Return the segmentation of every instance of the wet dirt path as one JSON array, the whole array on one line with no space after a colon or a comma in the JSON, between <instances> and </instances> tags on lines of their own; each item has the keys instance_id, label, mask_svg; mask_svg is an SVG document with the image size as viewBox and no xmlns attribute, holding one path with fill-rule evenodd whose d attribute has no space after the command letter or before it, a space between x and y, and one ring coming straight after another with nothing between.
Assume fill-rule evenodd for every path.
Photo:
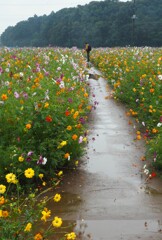
<instances>
[{"instance_id":1,"label":"wet dirt path","mask_svg":"<svg viewBox=\"0 0 162 240\"><path fill-rule=\"evenodd\" d=\"M135 126L128 125L128 119L125 114L125 110L123 106L117 103L110 97L111 93L107 87L106 82L101 76L98 80L92 79L88 79L91 86L91 99L96 102L96 110L92 111L89 128L90 132L88 137L89 141L87 148L87 152L80 167L76 170L70 173L61 187L62 200L58 209L58 213L64 220L77 222L75 230L82 233L79 239L108 240L134 240L138 239L145 240L162 240L162 182L158 179L145 183L145 176L140 172L143 164L139 159L145 154L144 143L141 141L136 141ZM96 70L92 68L93 72L99 74Z\"/></svg>"}]
</instances>

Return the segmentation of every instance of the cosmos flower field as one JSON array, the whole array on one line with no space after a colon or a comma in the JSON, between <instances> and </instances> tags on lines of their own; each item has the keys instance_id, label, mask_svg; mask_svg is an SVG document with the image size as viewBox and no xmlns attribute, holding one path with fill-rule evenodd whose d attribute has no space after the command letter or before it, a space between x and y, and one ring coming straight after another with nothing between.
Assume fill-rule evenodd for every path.
<instances>
[{"instance_id":1,"label":"cosmos flower field","mask_svg":"<svg viewBox=\"0 0 162 240\"><path fill-rule=\"evenodd\" d=\"M132 117L136 121L137 129L137 135L136 140L144 139L146 143L146 156L143 156L142 160L146 161L145 168L146 174L150 177L154 177L158 174L161 177L162 163L162 92L162 48L151 48L147 47L141 48L131 48L102 48L93 50L93 53L91 57L93 63L104 75L112 89L114 99L123 102L126 106L128 110L126 114ZM130 125L131 121L129 121Z\"/></svg>"},{"instance_id":2,"label":"cosmos flower field","mask_svg":"<svg viewBox=\"0 0 162 240\"><path fill-rule=\"evenodd\" d=\"M92 108L89 102L89 89L85 72L86 63L82 53L76 49L58 49L60 48L34 49L25 48L19 49L11 49L6 48L1 49L0 60L0 152L1 159L0 172L0 231L3 239L42 239L48 234L36 232L33 236L34 224L37 218L45 223L50 216L52 219L52 212L44 207L45 202L37 202L35 192L43 191L49 181L53 187L59 183L63 174L62 168L70 167L76 167L80 156L84 154L84 147L87 140L86 135L86 126L88 115ZM54 228L61 227L62 223L62 219L55 215L52 222ZM29 197L20 204L21 195L29 193ZM75 239L75 233L70 233L63 238L71 239ZM54 198L55 203L60 201L61 197L59 193ZM35 209L39 214L33 213L34 204L38 205ZM23 215L23 221L20 220ZM23 206L30 206L27 208Z\"/></svg>"},{"instance_id":3,"label":"cosmos flower field","mask_svg":"<svg viewBox=\"0 0 162 240\"><path fill-rule=\"evenodd\" d=\"M49 187L54 189L60 183L67 168L76 168L80 159L84 154L88 131L88 116L95 106L89 97L90 91L86 67L86 60L82 51L75 48L70 49L52 48L12 48L1 48L0 53L0 193L0 238L5 239L31 239L38 240L47 239L59 228L60 233L64 221L47 207L48 197L42 199ZM101 71L111 87L113 100L123 102L127 109L126 115L130 118L129 124L137 123L136 141L144 140L146 144L146 154L142 159L145 165L144 172L151 178L162 175L162 60L162 48L104 48L92 49L91 60L95 67ZM60 239L75 240L77 236L74 231L66 232ZM62 197L57 191L52 198L55 203L60 202ZM42 228L42 224L46 224L47 228Z\"/></svg>"}]
</instances>

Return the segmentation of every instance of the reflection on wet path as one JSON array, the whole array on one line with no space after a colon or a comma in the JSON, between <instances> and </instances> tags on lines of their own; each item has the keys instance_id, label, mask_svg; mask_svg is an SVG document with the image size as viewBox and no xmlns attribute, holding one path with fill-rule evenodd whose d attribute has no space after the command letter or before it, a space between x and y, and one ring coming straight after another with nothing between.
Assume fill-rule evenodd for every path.
<instances>
[{"instance_id":1,"label":"reflection on wet path","mask_svg":"<svg viewBox=\"0 0 162 240\"><path fill-rule=\"evenodd\" d=\"M90 239L97 240L101 239L114 240L130 240L134 239L149 240L160 240L159 235L160 237L161 228L160 223L157 221L151 220L147 221L143 220L102 220L99 221L97 220L91 220L93 221L80 222L78 220L77 224L79 227L78 232L80 228L82 231L82 236L84 236L85 237L81 239L87 240ZM89 232L93 232L93 236L89 233ZM154 232L154 237L153 235ZM133 239L132 237L133 234Z\"/></svg>"},{"instance_id":2,"label":"reflection on wet path","mask_svg":"<svg viewBox=\"0 0 162 240\"><path fill-rule=\"evenodd\" d=\"M62 195L62 200L57 207L57 214L64 219L68 221L74 221L76 225L75 229L79 235L78 239L87 240L85 239L102 240L134 240L138 239L145 240L158 240L162 239L162 183L159 179L149 183L145 183L145 177L141 172L142 164L139 159L145 154L144 144L140 141L135 141L135 127L128 125L128 120L125 115L125 111L123 107L108 96L112 93L107 91L106 82L103 78L95 79L89 79L91 87L92 101L97 101L96 110L93 110L89 124L90 132L88 137L89 141L87 148L87 152L79 169L73 171L68 174L63 183L58 190ZM91 69L95 75L99 73L95 69ZM54 208L52 201L49 208Z\"/></svg>"}]
</instances>

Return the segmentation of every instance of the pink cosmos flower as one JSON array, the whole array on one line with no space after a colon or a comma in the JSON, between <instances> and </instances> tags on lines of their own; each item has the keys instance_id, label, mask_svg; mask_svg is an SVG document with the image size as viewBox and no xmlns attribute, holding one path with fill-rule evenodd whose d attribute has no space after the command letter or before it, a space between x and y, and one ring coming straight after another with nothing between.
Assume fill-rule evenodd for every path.
<instances>
[{"instance_id":1,"label":"pink cosmos flower","mask_svg":"<svg viewBox=\"0 0 162 240\"><path fill-rule=\"evenodd\" d=\"M14 92L14 95L17 100L20 96L18 92Z\"/></svg>"},{"instance_id":2,"label":"pink cosmos flower","mask_svg":"<svg viewBox=\"0 0 162 240\"><path fill-rule=\"evenodd\" d=\"M78 141L79 143L79 144L83 142L83 136L80 136Z\"/></svg>"}]
</instances>

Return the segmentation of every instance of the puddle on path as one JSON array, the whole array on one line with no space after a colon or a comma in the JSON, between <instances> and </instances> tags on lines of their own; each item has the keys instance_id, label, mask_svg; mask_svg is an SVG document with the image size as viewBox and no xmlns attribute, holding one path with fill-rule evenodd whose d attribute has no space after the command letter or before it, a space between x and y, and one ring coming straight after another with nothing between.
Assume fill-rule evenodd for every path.
<instances>
[{"instance_id":1,"label":"puddle on path","mask_svg":"<svg viewBox=\"0 0 162 240\"><path fill-rule=\"evenodd\" d=\"M157 234L156 235L154 239L153 234L153 233L160 233L162 230L162 226L160 222L159 221L155 221L149 220L148 221L142 220L126 220L122 221L118 220L100 220L86 221L82 220L77 222L77 226L75 229L77 233L80 233L81 239L86 240L90 239L97 240L101 240L105 239L110 240L125 240L134 239L132 240L141 239L141 240L148 239L146 240L153 239L159 240L162 238L158 238ZM134 238L131 238L131 235L134 235Z\"/></svg>"},{"instance_id":2,"label":"puddle on path","mask_svg":"<svg viewBox=\"0 0 162 240\"><path fill-rule=\"evenodd\" d=\"M128 125L128 119L125 115L125 111L124 107L117 103L111 98L105 97L112 92L107 92L105 79L99 78L98 81L90 78L89 80L91 87L92 101L97 102L96 109L92 112L89 124L90 132L88 137L89 141L86 154L82 160L81 166L76 170L69 173L65 177L62 185L57 190L62 196L61 202L57 204L57 208L53 202L49 202L49 208L57 209L58 214L67 224L72 222L76 225L75 229L78 233L78 239L85 240L89 239L98 240L134 240L138 239L145 240L162 240L162 196L161 192L162 186L162 181L156 179L156 184L152 181L146 183L145 178L141 172L142 166L140 159L145 153L144 144L142 141L135 141L135 127ZM99 75L101 74L93 69L93 75ZM54 240L58 238L53 237Z\"/></svg>"}]
</instances>

